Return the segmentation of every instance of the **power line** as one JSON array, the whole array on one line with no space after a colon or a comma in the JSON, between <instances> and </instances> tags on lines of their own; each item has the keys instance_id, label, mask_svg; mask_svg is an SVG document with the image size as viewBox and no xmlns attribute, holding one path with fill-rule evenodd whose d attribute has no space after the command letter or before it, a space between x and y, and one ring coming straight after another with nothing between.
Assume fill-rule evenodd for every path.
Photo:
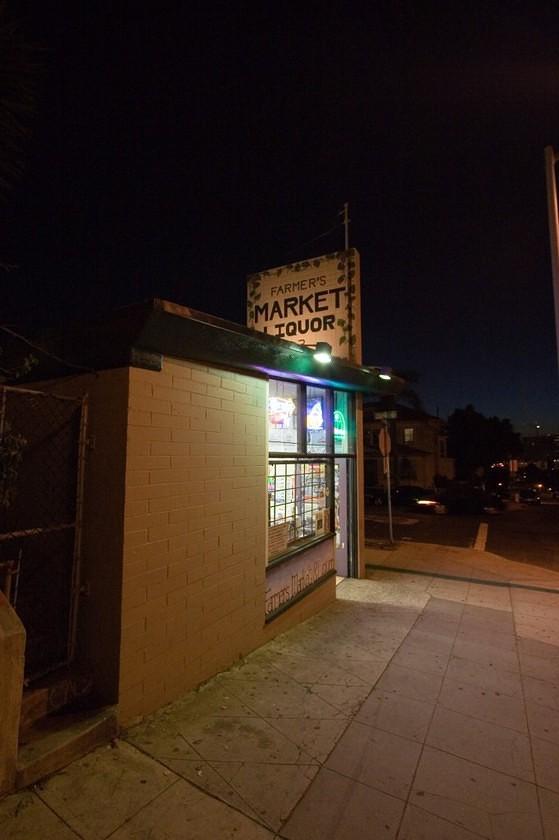
<instances>
[{"instance_id":1,"label":"power line","mask_svg":"<svg viewBox=\"0 0 559 840\"><path fill-rule=\"evenodd\" d=\"M344 223L337 221L331 228L315 237L300 244L286 253L286 258L303 248L314 243L315 242L330 235Z\"/></svg>"},{"instance_id":2,"label":"power line","mask_svg":"<svg viewBox=\"0 0 559 840\"><path fill-rule=\"evenodd\" d=\"M35 344L23 336L15 332L4 325L0 325L0 330L12 337L24 343L31 349L38 353L51 359L67 367L84 372L93 373L98 373L95 369L69 362L47 350Z\"/></svg>"}]
</instances>

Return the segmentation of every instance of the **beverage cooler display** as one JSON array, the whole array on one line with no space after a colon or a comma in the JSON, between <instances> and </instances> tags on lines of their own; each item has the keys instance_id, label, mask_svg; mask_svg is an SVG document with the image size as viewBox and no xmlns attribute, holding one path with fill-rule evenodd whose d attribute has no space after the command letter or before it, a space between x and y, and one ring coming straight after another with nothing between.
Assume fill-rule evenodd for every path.
<instances>
[{"instance_id":1,"label":"beverage cooler display","mask_svg":"<svg viewBox=\"0 0 559 840\"><path fill-rule=\"evenodd\" d=\"M288 529L288 544L302 539L317 536L330 530L329 515L329 464L325 462L281 462L270 462L268 480L269 518L270 528L287 523Z\"/></svg>"}]
</instances>

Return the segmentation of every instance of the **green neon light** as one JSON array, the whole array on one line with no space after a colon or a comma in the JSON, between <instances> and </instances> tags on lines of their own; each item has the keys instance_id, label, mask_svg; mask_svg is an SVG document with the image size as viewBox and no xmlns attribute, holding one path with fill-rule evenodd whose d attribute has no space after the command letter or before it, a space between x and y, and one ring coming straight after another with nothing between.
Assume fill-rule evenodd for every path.
<instances>
[{"instance_id":1,"label":"green neon light","mask_svg":"<svg viewBox=\"0 0 559 840\"><path fill-rule=\"evenodd\" d=\"M334 412L333 420L334 432L334 437L338 442L342 440L346 437L346 422L344 414L340 410L336 409Z\"/></svg>"}]
</instances>

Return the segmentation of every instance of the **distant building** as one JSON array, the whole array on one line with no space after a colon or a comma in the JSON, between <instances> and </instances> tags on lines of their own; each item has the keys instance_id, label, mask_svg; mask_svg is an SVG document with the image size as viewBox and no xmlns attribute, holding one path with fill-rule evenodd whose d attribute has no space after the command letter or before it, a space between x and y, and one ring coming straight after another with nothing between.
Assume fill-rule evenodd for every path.
<instances>
[{"instance_id":1,"label":"distant building","mask_svg":"<svg viewBox=\"0 0 559 840\"><path fill-rule=\"evenodd\" d=\"M452 480L455 474L454 459L447 456L447 438L445 422L439 418L406 406L398 405L389 407L385 404L376 402L364 406L364 430L365 484L366 488L383 487L386 482L383 467L383 458L380 452L378 442L378 434L383 424L383 420L375 419L375 415L388 409L396 412L396 418L388 421L392 445L391 454L391 471L393 483L427 487L433 486L439 478Z\"/></svg>"},{"instance_id":2,"label":"distant building","mask_svg":"<svg viewBox=\"0 0 559 840\"><path fill-rule=\"evenodd\" d=\"M553 470L559 468L559 435L551 434L544 434L536 436L528 436L522 438L523 450L520 460L520 467L527 467L530 463L543 470Z\"/></svg>"}]
</instances>

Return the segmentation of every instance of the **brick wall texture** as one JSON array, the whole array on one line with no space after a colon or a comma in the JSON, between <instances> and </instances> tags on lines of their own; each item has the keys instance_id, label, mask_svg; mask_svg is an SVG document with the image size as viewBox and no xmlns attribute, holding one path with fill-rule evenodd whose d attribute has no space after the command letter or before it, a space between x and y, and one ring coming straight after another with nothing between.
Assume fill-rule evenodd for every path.
<instances>
[{"instance_id":1,"label":"brick wall texture","mask_svg":"<svg viewBox=\"0 0 559 840\"><path fill-rule=\"evenodd\" d=\"M226 667L279 632L303 619L335 597L334 581L330 581L271 625L264 626L265 572L267 526L267 432L266 421L267 381L178 360L165 359L162 372L130 368L125 495L124 549L119 707L121 723L127 723L173 700Z\"/></svg>"}]
</instances>

